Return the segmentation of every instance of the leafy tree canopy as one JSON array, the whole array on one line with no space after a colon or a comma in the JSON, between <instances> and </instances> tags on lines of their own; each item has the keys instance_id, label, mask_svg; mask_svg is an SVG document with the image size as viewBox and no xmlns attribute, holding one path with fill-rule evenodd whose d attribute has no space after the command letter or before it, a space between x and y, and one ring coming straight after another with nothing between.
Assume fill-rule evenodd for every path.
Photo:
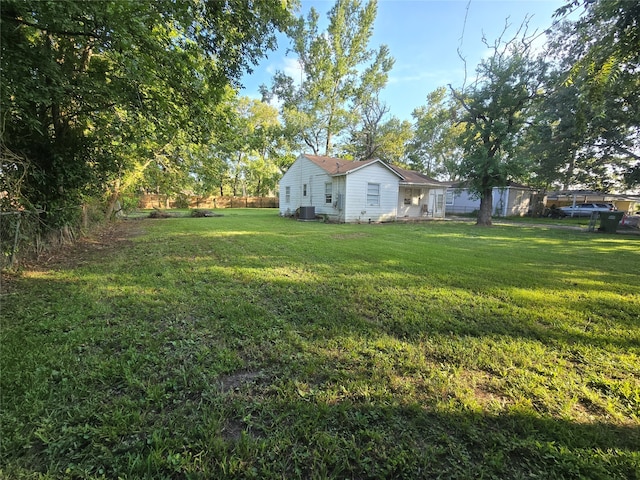
<instances>
[{"instance_id":1,"label":"leafy tree canopy","mask_svg":"<svg viewBox=\"0 0 640 480\"><path fill-rule=\"evenodd\" d=\"M427 105L416 108L412 113L414 120L413 136L408 146L407 153L410 165L415 169L421 171L434 178L438 177L452 181L459 180L458 165L462 158L463 152L458 140L465 128L463 123L458 120L461 113L460 104L449 96L445 87L441 87L427 94Z\"/></svg>"},{"instance_id":2,"label":"leafy tree canopy","mask_svg":"<svg viewBox=\"0 0 640 480\"><path fill-rule=\"evenodd\" d=\"M544 77L545 67L543 62L530 55L531 42L524 36L503 43L499 38L491 47L494 53L477 67L475 80L467 87L459 89L450 88L452 95L463 111L461 119L465 127L460 138L464 151L464 156L458 167L460 173L466 179L471 190L481 198L477 224L482 225L491 225L492 191L494 187L506 186L508 181L524 174L528 166L526 160L516 155L518 141L525 127L530 107L537 96Z\"/></svg>"},{"instance_id":3,"label":"leafy tree canopy","mask_svg":"<svg viewBox=\"0 0 640 480\"><path fill-rule=\"evenodd\" d=\"M562 79L566 85L575 86L582 105L588 106L589 113L585 121L582 146L587 153L582 157L592 166L582 170L586 174L595 167L604 177L615 175L616 171L621 171L625 176L627 186L638 185L640 162L640 70L640 2L625 0L573 0L556 12L559 16L581 6L585 9L582 17L577 21L562 25L558 30L554 45L556 54L568 72ZM581 181L578 174L574 180Z\"/></svg>"},{"instance_id":4,"label":"leafy tree canopy","mask_svg":"<svg viewBox=\"0 0 640 480\"><path fill-rule=\"evenodd\" d=\"M275 31L287 29L291 15L282 0L269 0L248 3L243 0L175 1L170 0L40 1L5 0L0 4L2 72L0 99L3 113L1 134L3 172L23 179L19 191L12 191L10 202L39 207L46 210L48 224L61 224L70 220L83 197L109 190L116 193L124 175L141 170L160 157L181 162L180 145L196 143L209 136L211 107L219 101L227 85L238 85L240 76L270 49L275 47Z\"/></svg>"},{"instance_id":5,"label":"leafy tree canopy","mask_svg":"<svg viewBox=\"0 0 640 480\"><path fill-rule=\"evenodd\" d=\"M370 105L372 99L386 83L388 74L394 63L385 44L374 50L368 47L377 11L377 2L372 0L364 5L358 0L337 1L328 14L329 26L325 32L319 30L319 14L312 8L307 17L300 17L292 30L293 45L292 50L297 55L301 70L300 82L282 72L276 72L270 89L262 87L263 96L267 99L277 97L282 103L282 114L288 129L297 138L298 142L316 154L331 155L336 139L358 122L358 114L363 106Z\"/></svg>"}]
</instances>

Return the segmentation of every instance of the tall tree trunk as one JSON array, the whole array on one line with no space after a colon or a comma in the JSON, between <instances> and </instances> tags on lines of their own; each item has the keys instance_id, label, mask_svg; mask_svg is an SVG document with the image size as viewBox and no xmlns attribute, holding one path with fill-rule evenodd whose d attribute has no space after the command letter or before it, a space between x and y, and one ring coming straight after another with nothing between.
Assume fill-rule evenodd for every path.
<instances>
[{"instance_id":1,"label":"tall tree trunk","mask_svg":"<svg viewBox=\"0 0 640 480\"><path fill-rule=\"evenodd\" d=\"M480 200L480 206L477 219L476 225L481 226L492 226L492 212L493 196L493 192L492 188L485 188L482 192Z\"/></svg>"},{"instance_id":2,"label":"tall tree trunk","mask_svg":"<svg viewBox=\"0 0 640 480\"><path fill-rule=\"evenodd\" d=\"M105 216L105 220L110 221L116 212L116 206L120 195L119 191L112 191L109 195L107 202Z\"/></svg>"},{"instance_id":3,"label":"tall tree trunk","mask_svg":"<svg viewBox=\"0 0 640 480\"><path fill-rule=\"evenodd\" d=\"M571 158L568 166L567 171L565 174L564 181L562 187L563 190L568 190L571 185L572 180L573 181L575 165L576 159L574 154Z\"/></svg>"},{"instance_id":4,"label":"tall tree trunk","mask_svg":"<svg viewBox=\"0 0 640 480\"><path fill-rule=\"evenodd\" d=\"M117 203L120 196L120 189L121 183L119 178L114 181L113 189L109 193L107 201L105 216L105 220L110 221L115 212L115 207Z\"/></svg>"},{"instance_id":5,"label":"tall tree trunk","mask_svg":"<svg viewBox=\"0 0 640 480\"><path fill-rule=\"evenodd\" d=\"M237 173L236 173L234 176L232 187L232 196L235 197L237 196L238 175Z\"/></svg>"},{"instance_id":6,"label":"tall tree trunk","mask_svg":"<svg viewBox=\"0 0 640 480\"><path fill-rule=\"evenodd\" d=\"M327 134L325 146L325 151L324 155L327 156L331 156L332 151L331 138L331 133L329 129L327 129Z\"/></svg>"},{"instance_id":7,"label":"tall tree trunk","mask_svg":"<svg viewBox=\"0 0 640 480\"><path fill-rule=\"evenodd\" d=\"M232 193L234 197L237 196L238 183L239 179L240 169L242 158L242 153L241 151L238 155L236 165L232 188Z\"/></svg>"}]
</instances>

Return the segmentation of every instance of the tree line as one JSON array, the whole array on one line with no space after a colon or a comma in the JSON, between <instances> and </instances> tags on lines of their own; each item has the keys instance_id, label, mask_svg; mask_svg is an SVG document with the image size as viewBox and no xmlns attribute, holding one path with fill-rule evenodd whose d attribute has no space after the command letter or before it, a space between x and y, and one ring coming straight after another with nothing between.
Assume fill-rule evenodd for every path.
<instances>
[{"instance_id":1,"label":"tree line","mask_svg":"<svg viewBox=\"0 0 640 480\"><path fill-rule=\"evenodd\" d=\"M295 16L299 5L291 1L197 0L157 0L53 1L5 0L0 4L1 102L0 142L2 183L1 209L38 208L46 225L58 227L74 220L80 204L99 199L108 218L122 194L138 191L172 194L187 191L200 195L264 195L275 192L279 178L300 151L358 160L374 158L418 170L437 179L464 181L482 198L478 223L491 224L491 189L514 179L542 188L577 185L605 190L640 184L639 31L640 3L621 0L570 0L557 13L545 51L537 54L532 45L539 32L528 32L526 21L510 38L482 39L491 52L462 85L445 85L428 94L424 105L414 108L411 121L396 118L380 97L395 62L387 46L370 47L377 10L377 1L338 0L328 13L328 28L321 30L318 11L311 9L307 16ZM276 71L270 84L261 86L262 100L240 96L240 77L276 46L276 32L286 33L301 70L298 78ZM579 20L561 20L568 12L579 10Z\"/></svg>"}]
</instances>

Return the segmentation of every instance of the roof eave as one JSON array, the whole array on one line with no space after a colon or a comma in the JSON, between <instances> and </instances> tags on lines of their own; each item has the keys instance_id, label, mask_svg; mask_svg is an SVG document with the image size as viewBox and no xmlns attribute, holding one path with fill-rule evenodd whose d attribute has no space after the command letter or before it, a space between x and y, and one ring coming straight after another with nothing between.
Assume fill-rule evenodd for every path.
<instances>
[{"instance_id":1,"label":"roof eave","mask_svg":"<svg viewBox=\"0 0 640 480\"><path fill-rule=\"evenodd\" d=\"M376 163L381 165L396 176L401 179L403 178L400 174L391 168L382 161L378 159L373 160L358 166L355 168L350 169L344 172L337 172L329 175L334 176L338 176L347 175L360 170Z\"/></svg>"},{"instance_id":2,"label":"roof eave","mask_svg":"<svg viewBox=\"0 0 640 480\"><path fill-rule=\"evenodd\" d=\"M439 183L418 182L412 182L403 181L399 182L400 185L413 186L422 186L435 187L446 188L446 186Z\"/></svg>"}]
</instances>

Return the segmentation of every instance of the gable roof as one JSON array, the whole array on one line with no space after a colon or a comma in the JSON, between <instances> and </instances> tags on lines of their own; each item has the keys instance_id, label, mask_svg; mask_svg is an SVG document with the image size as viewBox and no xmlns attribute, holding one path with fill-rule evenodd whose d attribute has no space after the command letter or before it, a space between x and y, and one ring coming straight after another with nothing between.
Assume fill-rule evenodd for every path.
<instances>
[{"instance_id":1,"label":"gable roof","mask_svg":"<svg viewBox=\"0 0 640 480\"><path fill-rule=\"evenodd\" d=\"M332 176L344 175L375 163L378 163L391 171L399 177L401 184L416 185L436 185L441 186L441 183L422 174L414 171L404 169L400 167L386 163L378 159L372 159L364 161L351 161L333 157L303 154L303 156L324 170Z\"/></svg>"},{"instance_id":2,"label":"gable roof","mask_svg":"<svg viewBox=\"0 0 640 480\"><path fill-rule=\"evenodd\" d=\"M364 161L351 161L333 157L303 154L303 156L324 170L330 175L334 176L339 175L343 175L362 168L375 163L378 163L387 168L397 175L400 175L393 170L390 166L377 159L373 159Z\"/></svg>"}]
</instances>

